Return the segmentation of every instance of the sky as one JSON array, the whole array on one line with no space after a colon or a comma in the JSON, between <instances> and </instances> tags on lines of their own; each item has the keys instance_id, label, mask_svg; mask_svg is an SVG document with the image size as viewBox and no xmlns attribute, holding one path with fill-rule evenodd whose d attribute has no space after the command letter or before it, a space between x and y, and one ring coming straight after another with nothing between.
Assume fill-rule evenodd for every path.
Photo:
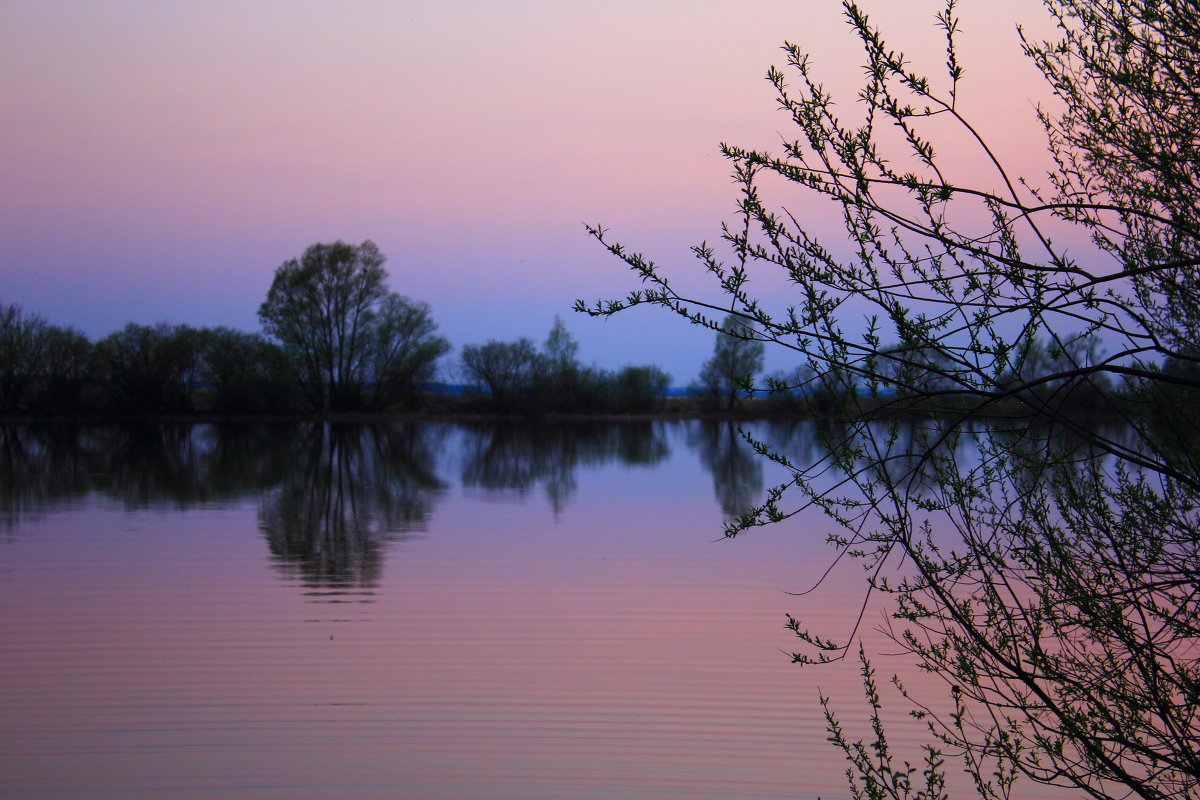
<instances>
[{"instance_id":1,"label":"sky","mask_svg":"<svg viewBox=\"0 0 1200 800\"><path fill-rule=\"evenodd\" d=\"M834 0L511 0L503 3L480 0L0 0L0 299L98 338L132 321L259 329L256 314L276 268L315 242L373 240L388 257L391 289L427 303L453 346L525 336L542 341L558 313L577 338L582 361L611 369L630 363L659 363L684 386L712 350L712 334L655 309L641 308L601 321L572 313L573 301L621 297L639 285L627 269L586 234L584 223L604 225L620 242L653 258L689 293L718 297L689 252L692 245L716 241L738 198L718 143L770 148L794 135L763 77L788 39L809 50L828 88L849 108L861 75L859 49ZM962 106L1004 157L1030 176L1042 173L1043 138L1032 111L1046 90L1020 52L1015 24L1048 36L1050 27L1037 1L961 0ZM869 14L918 67L937 72L945 56L933 17L943 4L924 0L863 0ZM785 298L789 287L774 275L754 276L762 294ZM803 217L812 199L798 192L786 202ZM787 354L768 354L768 369L787 368Z\"/></svg>"}]
</instances>

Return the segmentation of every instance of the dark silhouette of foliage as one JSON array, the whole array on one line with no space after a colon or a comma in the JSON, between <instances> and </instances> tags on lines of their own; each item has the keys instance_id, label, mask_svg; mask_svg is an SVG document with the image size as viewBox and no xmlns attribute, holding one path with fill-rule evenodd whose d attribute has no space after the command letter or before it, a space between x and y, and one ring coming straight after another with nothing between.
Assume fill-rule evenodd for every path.
<instances>
[{"instance_id":1,"label":"dark silhouette of foliage","mask_svg":"<svg viewBox=\"0 0 1200 800\"><path fill-rule=\"evenodd\" d=\"M507 414L582 413L645 413L658 407L669 385L670 376L655 366L626 366L616 373L581 364L578 358L578 344L557 316L541 350L528 337L508 342L491 340L482 345L467 345L462 352L462 370L473 391L473 402L476 407Z\"/></svg>"},{"instance_id":2,"label":"dark silhouette of foliage","mask_svg":"<svg viewBox=\"0 0 1200 800\"><path fill-rule=\"evenodd\" d=\"M18 304L0 305L0 412L18 412L66 414L79 412L82 392L92 377L92 346L87 337L75 330L47 324L39 315L25 313Z\"/></svg>"},{"instance_id":3,"label":"dark silhouette of foliage","mask_svg":"<svg viewBox=\"0 0 1200 800\"><path fill-rule=\"evenodd\" d=\"M543 345L540 363L541 370L536 379L535 396L541 399L543 406L558 411L584 411L601 409L604 405L610 388L610 376L604 371L581 364L577 358L578 344L566 328L562 320L556 315L554 324Z\"/></svg>"},{"instance_id":4,"label":"dark silhouette of foliage","mask_svg":"<svg viewBox=\"0 0 1200 800\"><path fill-rule=\"evenodd\" d=\"M107 391L111 409L124 413L145 413L186 411L191 409L193 396L199 382L199 369L204 345L202 332L187 326L162 323L152 326L129 323L122 329L97 342L95 346L96 374Z\"/></svg>"},{"instance_id":5,"label":"dark silhouette of foliage","mask_svg":"<svg viewBox=\"0 0 1200 800\"><path fill-rule=\"evenodd\" d=\"M611 380L611 390L613 410L628 413L647 413L656 410L662 404L662 399L669 387L671 379L670 375L657 366L651 365L630 366L620 368Z\"/></svg>"},{"instance_id":6,"label":"dark silhouette of foliage","mask_svg":"<svg viewBox=\"0 0 1200 800\"><path fill-rule=\"evenodd\" d=\"M462 366L466 377L480 390L485 393L489 404L502 411L514 411L530 408L535 399L534 394L539 376L543 371L542 356L530 338L523 338L510 342L491 340L482 345L468 345L463 347L461 355Z\"/></svg>"},{"instance_id":7,"label":"dark silhouette of foliage","mask_svg":"<svg viewBox=\"0 0 1200 800\"><path fill-rule=\"evenodd\" d=\"M432 318L429 305L391 294L384 300L380 309L366 363L366 407L379 410L397 404L413 406L421 386L433 379L438 358L450 351L450 346L446 340L436 334L437 327Z\"/></svg>"},{"instance_id":8,"label":"dark silhouette of foliage","mask_svg":"<svg viewBox=\"0 0 1200 800\"><path fill-rule=\"evenodd\" d=\"M213 410L225 413L275 413L288 412L296 407L295 378L289 359L281 347L259 335L222 327L206 331L201 375L210 395L210 404Z\"/></svg>"},{"instance_id":9,"label":"dark silhouette of foliage","mask_svg":"<svg viewBox=\"0 0 1200 800\"><path fill-rule=\"evenodd\" d=\"M385 257L370 240L355 246L340 241L329 244L314 244L298 259L289 260L279 267L258 316L268 334L278 340L293 361L300 385L311 407L320 410L344 411L386 408L398 402L410 402L418 383L430 379L437 359L450 349L448 343L437 335L428 307L386 290Z\"/></svg>"},{"instance_id":10,"label":"dark silhouette of foliage","mask_svg":"<svg viewBox=\"0 0 1200 800\"><path fill-rule=\"evenodd\" d=\"M745 324L740 316L730 314L726 317L716 336L713 355L702 367L699 379L700 391L709 399L713 406L723 405L727 411L736 407L739 392L751 392L754 378L762 369L765 349L764 344L756 338L753 328Z\"/></svg>"},{"instance_id":11,"label":"dark silhouette of foliage","mask_svg":"<svg viewBox=\"0 0 1200 800\"><path fill-rule=\"evenodd\" d=\"M51 413L75 413L81 410L83 392L92 379L91 368L93 362L92 343L85 335L71 327L47 326L42 335L41 360L42 367L40 385L35 393L34 410Z\"/></svg>"},{"instance_id":12,"label":"dark silhouette of foliage","mask_svg":"<svg viewBox=\"0 0 1200 800\"><path fill-rule=\"evenodd\" d=\"M40 370L46 323L41 317L25 313L18 304L0 305L0 412L11 412L23 409L36 385Z\"/></svg>"}]
</instances>

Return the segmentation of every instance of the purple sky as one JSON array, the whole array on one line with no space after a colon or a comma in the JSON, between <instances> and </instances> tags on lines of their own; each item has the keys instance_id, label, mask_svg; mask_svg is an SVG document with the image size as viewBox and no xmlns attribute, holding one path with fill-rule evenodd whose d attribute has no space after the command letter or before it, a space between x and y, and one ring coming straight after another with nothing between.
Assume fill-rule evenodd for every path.
<instances>
[{"instance_id":1,"label":"purple sky","mask_svg":"<svg viewBox=\"0 0 1200 800\"><path fill-rule=\"evenodd\" d=\"M166 321L257 329L256 312L276 267L315 241L373 239L388 256L393 290L430 302L443 331L457 347L489 338L544 337L558 312L580 340L582 360L607 367L650 362L666 366L680 386L692 379L711 348L711 335L644 308L603 322L571 314L573 299L619 296L635 287L624 268L584 234L583 222L603 223L625 243L654 257L688 286L704 288L687 247L716 238L736 199L718 142L770 147L791 132L762 76L788 38L811 50L830 90L852 91L859 79L858 52L834 0L577 0L450 0L446 2L273 0L9 0L0 5L0 298L99 337L129 321ZM965 103L1000 150L1036 177L1041 140L1030 103L1046 94L1018 50L1014 21L1048 31L1037 0L1002 4L962 0ZM934 73L944 58L932 17L940 2L868 0L866 6L897 45ZM762 280L764 293L787 291L779 281ZM780 355L768 367L788 366Z\"/></svg>"}]
</instances>

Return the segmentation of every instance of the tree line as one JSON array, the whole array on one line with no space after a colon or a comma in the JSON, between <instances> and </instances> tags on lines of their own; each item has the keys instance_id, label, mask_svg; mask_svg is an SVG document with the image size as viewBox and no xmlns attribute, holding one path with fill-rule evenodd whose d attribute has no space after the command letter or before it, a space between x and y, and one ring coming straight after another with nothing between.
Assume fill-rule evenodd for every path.
<instances>
[{"instance_id":1,"label":"tree line","mask_svg":"<svg viewBox=\"0 0 1200 800\"><path fill-rule=\"evenodd\" d=\"M115 414L144 415L207 412L229 415L298 414L308 412L373 412L419 408L438 396L443 407L469 412L535 415L545 413L652 413L664 409L672 376L654 364L629 365L613 371L581 363L578 344L558 316L541 346L526 337L464 346L458 364L446 369L464 382L454 387L436 381L439 362L451 349L439 334L428 305L386 290L383 257L370 241L354 247L341 242L312 245L301 259L282 264L259 312L265 333L165 323L128 325L94 342L73 327L56 326L14 304L0 306L0 413L39 415ZM780 416L824 416L843 413L816 373L805 365L765 377L766 390L756 383L764 367L764 344L754 326L732 313L716 331L712 354L675 404L675 409ZM887 376L899 395L921 400L945 387L946 354L933 346L888 363ZM1065 368L1082 354L1041 344L1026 359L1031 369L1048 374ZM1064 395L1074 411L1096 411L1108 395L1129 389L1094 380L1083 393L1077 389ZM1043 398L1057 393L1059 380L1038 387ZM1169 360L1162 369L1176 372L1183 367Z\"/></svg>"},{"instance_id":2,"label":"tree line","mask_svg":"<svg viewBox=\"0 0 1200 800\"><path fill-rule=\"evenodd\" d=\"M262 332L161 323L150 325L132 323L94 342L76 328L53 325L14 304L0 304L0 413L39 415L109 414L143 415L203 412L260 415L317 412L373 412L416 408L438 395L442 404L467 411L513 413L579 412L650 412L658 409L670 385L671 376L655 365L629 365L613 372L580 363L577 344L559 318L541 347L528 338L464 346L459 364L441 371L466 383L448 396L446 383L434 383L451 345L440 335L429 305L388 290L384 256L370 240L357 245L339 242L314 244L278 268L258 313Z\"/></svg>"}]
</instances>

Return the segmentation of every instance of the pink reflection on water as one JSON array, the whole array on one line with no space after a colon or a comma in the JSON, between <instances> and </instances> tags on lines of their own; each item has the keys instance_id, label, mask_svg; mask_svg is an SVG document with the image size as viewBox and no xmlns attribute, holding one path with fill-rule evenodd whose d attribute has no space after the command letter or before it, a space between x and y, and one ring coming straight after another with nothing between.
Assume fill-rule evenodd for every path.
<instances>
[{"instance_id":1,"label":"pink reflection on water","mask_svg":"<svg viewBox=\"0 0 1200 800\"><path fill-rule=\"evenodd\" d=\"M841 760L826 742L816 697L823 690L850 719L861 719L861 695L853 670L802 671L788 663L784 611L809 611L832 633L848 629L863 587L854 569L837 574L814 607L782 593L810 583L828 563L823 520L813 519L732 542L714 540L721 521L710 479L676 429L667 460L648 467L601 460L575 470L577 491L558 512L536 491L524 503L482 501L455 485L430 513L421 536L389 542L374 582L335 598L273 564L261 525L266 495L220 505L128 511L102 500L25 525L4 548L0 633L0 794L45 797L178 797L645 798L841 796ZM901 720L902 744L914 747L921 731Z\"/></svg>"}]
</instances>

